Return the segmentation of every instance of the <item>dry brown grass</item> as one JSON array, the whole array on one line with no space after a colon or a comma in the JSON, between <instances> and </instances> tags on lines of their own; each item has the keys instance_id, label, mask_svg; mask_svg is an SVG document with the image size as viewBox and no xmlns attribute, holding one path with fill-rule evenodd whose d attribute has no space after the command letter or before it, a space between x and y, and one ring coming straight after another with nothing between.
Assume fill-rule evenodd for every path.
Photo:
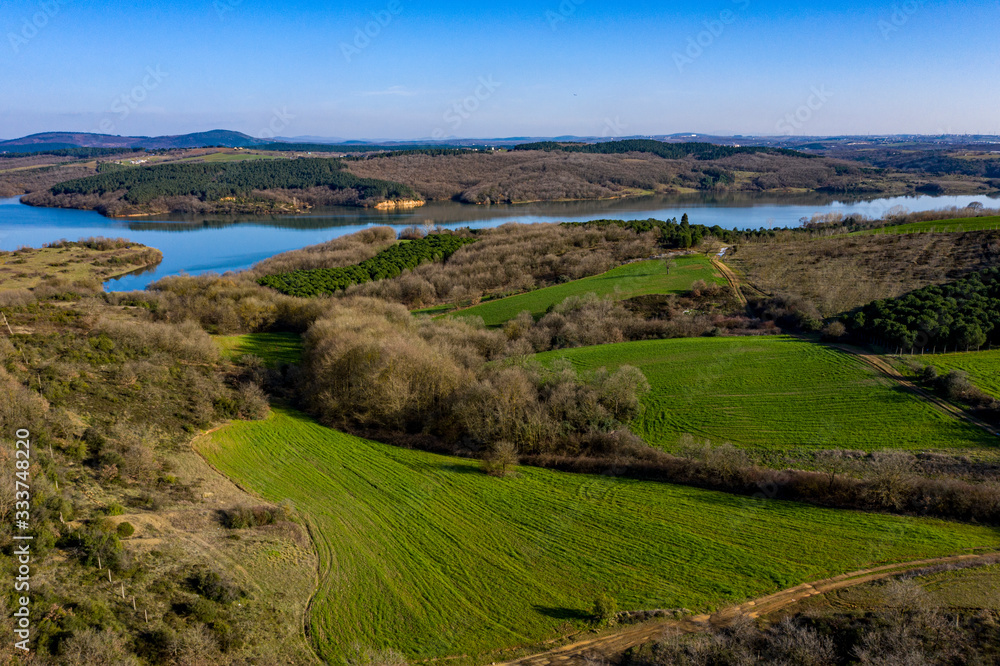
<instances>
[{"instance_id":1,"label":"dry brown grass","mask_svg":"<svg viewBox=\"0 0 1000 666\"><path fill-rule=\"evenodd\" d=\"M994 265L1000 260L1000 233L991 231L965 233L858 236L842 236L775 243L749 243L738 246L732 261L755 286L768 292L800 296L814 303L824 316L831 316L880 299L898 296L928 285L952 281L967 273Z\"/></svg>"}]
</instances>

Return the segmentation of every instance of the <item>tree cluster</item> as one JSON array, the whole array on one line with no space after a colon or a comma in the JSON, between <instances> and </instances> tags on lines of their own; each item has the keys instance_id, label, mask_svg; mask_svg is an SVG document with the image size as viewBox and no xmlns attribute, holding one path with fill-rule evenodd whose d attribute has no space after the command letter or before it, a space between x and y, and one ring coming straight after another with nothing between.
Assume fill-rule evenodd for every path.
<instances>
[{"instance_id":1,"label":"tree cluster","mask_svg":"<svg viewBox=\"0 0 1000 666\"><path fill-rule=\"evenodd\" d=\"M599 228L613 225L628 229L640 234L653 232L658 234L661 247L668 249L685 249L698 246L705 239L711 237L726 243L735 243L746 240L773 237L778 230L728 230L716 225L710 227L698 224L691 225L686 213L679 223L676 218L664 221L654 219L625 221L608 219L583 222L563 223L564 226L577 226L587 228Z\"/></svg>"},{"instance_id":2,"label":"tree cluster","mask_svg":"<svg viewBox=\"0 0 1000 666\"><path fill-rule=\"evenodd\" d=\"M159 198L174 196L194 196L200 199L217 201L229 197L250 196L255 190L326 188L333 190L356 189L361 199L416 199L417 195L411 188L397 183L357 177L345 171L341 161L319 158L302 160L260 160L224 163L174 163L135 168L115 169L91 177L59 183L50 189L52 195L105 195L124 191L122 198L130 204L145 204Z\"/></svg>"},{"instance_id":3,"label":"tree cluster","mask_svg":"<svg viewBox=\"0 0 1000 666\"><path fill-rule=\"evenodd\" d=\"M114 155L126 155L145 151L139 147L128 148L71 147L52 148L34 151L18 152L10 152L0 151L0 159L9 158L17 158L42 155L61 157L86 158L104 157Z\"/></svg>"},{"instance_id":4,"label":"tree cluster","mask_svg":"<svg viewBox=\"0 0 1000 666\"><path fill-rule=\"evenodd\" d=\"M1000 343L1000 268L991 268L943 285L931 285L897 298L878 300L846 316L845 322L855 336L878 340L890 346L898 346L904 349L975 350L986 344Z\"/></svg>"},{"instance_id":5,"label":"tree cluster","mask_svg":"<svg viewBox=\"0 0 1000 666\"><path fill-rule=\"evenodd\" d=\"M265 276L258 279L258 283L289 295L304 297L333 294L350 286L367 282L395 278L405 270L412 269L426 262L443 261L466 245L475 242L475 238L446 234L433 234L421 239L401 242L392 246L373 257L353 266L302 270Z\"/></svg>"},{"instance_id":6,"label":"tree cluster","mask_svg":"<svg viewBox=\"0 0 1000 666\"><path fill-rule=\"evenodd\" d=\"M536 150L574 152L598 154L649 153L667 159L679 159L692 158L700 160L715 160L738 155L763 153L808 158L817 157L794 150L759 146L727 146L701 142L675 143L666 143L649 139L630 139L588 144L582 143L538 142L518 145L511 150Z\"/></svg>"}]
</instances>

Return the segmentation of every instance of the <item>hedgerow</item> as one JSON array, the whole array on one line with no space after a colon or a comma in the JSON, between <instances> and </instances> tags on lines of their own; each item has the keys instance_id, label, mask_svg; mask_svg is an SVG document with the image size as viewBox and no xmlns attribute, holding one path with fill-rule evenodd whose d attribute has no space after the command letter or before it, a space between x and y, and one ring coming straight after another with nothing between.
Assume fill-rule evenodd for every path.
<instances>
[{"instance_id":1,"label":"hedgerow","mask_svg":"<svg viewBox=\"0 0 1000 666\"><path fill-rule=\"evenodd\" d=\"M477 239L443 234L434 234L422 239L393 245L374 257L353 266L296 271L265 276L258 279L258 283L292 296L307 297L332 294L353 285L394 278L406 270L415 268L423 263L447 259L462 247Z\"/></svg>"}]
</instances>

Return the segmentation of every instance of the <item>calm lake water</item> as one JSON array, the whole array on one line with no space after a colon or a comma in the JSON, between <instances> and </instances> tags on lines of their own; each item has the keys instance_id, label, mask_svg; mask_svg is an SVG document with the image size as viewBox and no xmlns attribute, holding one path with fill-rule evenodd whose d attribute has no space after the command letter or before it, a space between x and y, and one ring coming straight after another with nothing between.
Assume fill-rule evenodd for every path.
<instances>
[{"instance_id":1,"label":"calm lake water","mask_svg":"<svg viewBox=\"0 0 1000 666\"><path fill-rule=\"evenodd\" d=\"M927 197L902 197L849 201L825 195L811 194L779 197L745 195L648 197L616 201L555 203L481 207L447 202L433 203L413 211L383 212L352 208L328 208L297 216L277 217L167 217L136 220L111 220L91 211L28 207L15 198L0 200L0 250L12 250L24 245L35 247L60 239L76 240L88 236L123 237L162 250L164 261L153 269L107 282L108 291L140 290L160 277L184 273L195 274L241 270L275 254L323 242L372 226L387 225L399 228L430 223L448 228L497 226L508 222L527 223L582 221L604 218L624 219L673 218L688 213L692 223L735 229L796 226L803 217L832 212L857 213L877 218L898 205L913 211L933 210L953 206L964 207L976 200L988 207L1000 207L1000 197L964 196Z\"/></svg>"}]
</instances>

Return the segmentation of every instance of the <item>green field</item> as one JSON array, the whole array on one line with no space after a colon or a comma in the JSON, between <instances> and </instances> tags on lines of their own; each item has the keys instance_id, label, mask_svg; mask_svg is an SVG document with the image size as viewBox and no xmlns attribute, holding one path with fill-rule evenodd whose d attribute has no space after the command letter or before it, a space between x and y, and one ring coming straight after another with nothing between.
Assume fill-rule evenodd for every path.
<instances>
[{"instance_id":1,"label":"green field","mask_svg":"<svg viewBox=\"0 0 1000 666\"><path fill-rule=\"evenodd\" d=\"M951 370L957 370L966 372L973 383L985 392L1000 399L1000 350L989 351L915 356L909 357L915 360L928 365L934 365L943 374Z\"/></svg>"},{"instance_id":2,"label":"green field","mask_svg":"<svg viewBox=\"0 0 1000 666\"><path fill-rule=\"evenodd\" d=\"M545 363L564 356L580 369L633 365L644 372L653 389L645 401L646 410L633 429L650 443L670 450L684 433L719 444L729 442L739 446L786 450L796 448L873 450L891 448L918 450L994 446L1000 443L985 432L939 412L922 400L848 355L820 345L788 337L759 338L701 338L627 343L546 353L537 357Z\"/></svg>"},{"instance_id":3,"label":"green field","mask_svg":"<svg viewBox=\"0 0 1000 666\"><path fill-rule=\"evenodd\" d=\"M220 347L223 357L232 360L236 360L245 355L254 355L260 357L267 365L276 366L285 363L297 363L301 360L302 348L302 340L299 335L292 333L257 333L234 336L218 336L214 338Z\"/></svg>"},{"instance_id":4,"label":"green field","mask_svg":"<svg viewBox=\"0 0 1000 666\"><path fill-rule=\"evenodd\" d=\"M680 293L689 290L692 283L700 279L708 283L726 284L724 278L717 274L707 257L699 255L677 257L674 267L668 271L665 262L657 260L639 262L622 266L602 274L489 302L453 313L454 316L481 316L487 326L499 326L527 310L537 319L544 315L549 307L561 303L569 297L593 293L600 297L611 297L617 299L626 299L642 295Z\"/></svg>"},{"instance_id":5,"label":"green field","mask_svg":"<svg viewBox=\"0 0 1000 666\"><path fill-rule=\"evenodd\" d=\"M857 232L851 235L892 234L927 233L968 232L966 231L995 230L1000 229L1000 217L984 217L931 221L892 226L863 232Z\"/></svg>"},{"instance_id":6,"label":"green field","mask_svg":"<svg viewBox=\"0 0 1000 666\"><path fill-rule=\"evenodd\" d=\"M1000 612L1000 564L934 573L906 579L909 584L922 589L925 594L918 598L921 607L951 610L971 610L986 609ZM860 610L880 610L899 607L899 600L886 595L894 583L881 581L836 591L820 597L813 597L788 611L792 613L801 612L845 611L856 612Z\"/></svg>"},{"instance_id":7,"label":"green field","mask_svg":"<svg viewBox=\"0 0 1000 666\"><path fill-rule=\"evenodd\" d=\"M284 156L244 152L217 152L204 155L173 160L173 163L197 162L204 163L238 162L267 159L284 159Z\"/></svg>"},{"instance_id":8,"label":"green field","mask_svg":"<svg viewBox=\"0 0 1000 666\"><path fill-rule=\"evenodd\" d=\"M197 440L196 447L215 467L249 490L273 502L289 499L307 520L321 559L319 589L311 604L310 634L322 658L336 664L353 645L396 648L412 659L465 655L467 662L499 661L512 655L495 651L516 646L527 648L585 625L595 595L608 591L624 609L679 608L701 610L879 562L883 563L1000 547L1000 534L994 529L935 521L825 509L787 502L759 500L670 485L522 468L516 478L498 479L484 475L476 462L373 443L324 428L299 413L279 408L265 421L237 422Z\"/></svg>"}]
</instances>

